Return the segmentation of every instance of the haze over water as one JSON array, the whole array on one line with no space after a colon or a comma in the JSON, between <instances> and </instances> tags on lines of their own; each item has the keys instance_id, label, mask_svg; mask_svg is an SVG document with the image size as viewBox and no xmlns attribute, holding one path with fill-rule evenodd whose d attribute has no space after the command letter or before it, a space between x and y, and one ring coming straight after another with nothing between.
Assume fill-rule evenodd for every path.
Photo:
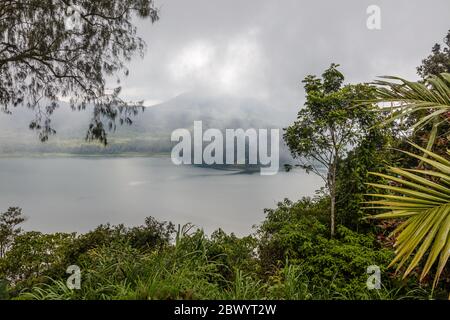
<instances>
[{"instance_id":1,"label":"haze over water","mask_svg":"<svg viewBox=\"0 0 450 320\"><path fill-rule=\"evenodd\" d=\"M264 220L263 208L274 208L277 202L287 198L295 201L303 196L313 196L315 191L322 186L321 179L298 169L288 173L281 171L275 176L262 176L257 172L252 174L190 166L174 166L169 158L157 157L148 158L140 157L131 158L117 157L32 157L0 158L0 208L3 212L10 206L20 206L28 219L24 224L24 229L46 232L85 232L108 222L115 224L123 223L128 226L143 224L145 217L152 216L161 221L171 221L176 224L193 223L209 233L220 227L227 232L233 232L239 235L245 235L254 231L251 226Z\"/></svg>"}]
</instances>

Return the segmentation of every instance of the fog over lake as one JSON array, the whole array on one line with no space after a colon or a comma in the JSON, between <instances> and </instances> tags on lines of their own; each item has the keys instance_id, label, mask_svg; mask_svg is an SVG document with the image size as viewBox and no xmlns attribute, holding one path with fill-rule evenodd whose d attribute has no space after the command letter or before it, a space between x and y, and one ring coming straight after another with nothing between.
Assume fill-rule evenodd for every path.
<instances>
[{"instance_id":1,"label":"fog over lake","mask_svg":"<svg viewBox=\"0 0 450 320\"><path fill-rule=\"evenodd\" d=\"M123 223L129 226L143 224L145 217L152 216L160 220L172 221L176 224L193 223L209 233L220 227L227 232L234 232L240 236L253 232L252 225L260 223L264 218L263 208L274 208L277 202L287 197L292 200L314 195L314 191L323 185L318 177L300 170L295 170L288 173L282 171L272 176L261 176L258 172L251 174L232 171L190 166L174 166L169 157L12 157L0 159L0 211L4 211L10 206L20 206L28 219L24 224L24 229L46 232L85 232L108 222L115 224Z\"/></svg>"}]
</instances>

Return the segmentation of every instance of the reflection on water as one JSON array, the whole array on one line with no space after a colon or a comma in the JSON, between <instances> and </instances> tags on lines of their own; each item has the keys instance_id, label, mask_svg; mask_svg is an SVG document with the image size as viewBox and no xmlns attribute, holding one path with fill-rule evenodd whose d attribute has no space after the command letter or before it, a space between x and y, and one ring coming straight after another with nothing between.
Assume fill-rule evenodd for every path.
<instances>
[{"instance_id":1,"label":"reflection on water","mask_svg":"<svg viewBox=\"0 0 450 320\"><path fill-rule=\"evenodd\" d=\"M73 158L0 158L0 211L4 211L10 206L21 206L28 219L23 228L46 232L63 231L74 231L83 232L105 223L133 225L143 224L145 216L153 216L160 220L168 220L178 224L190 222L202 227L209 233L220 227L228 232L234 232L240 235L252 233L252 225L257 224L264 218L263 208L274 207L276 203L284 198L297 199L305 195L313 195L315 190L321 186L321 180L313 175L308 175L302 171L290 172L280 172L273 176L261 176L258 172L254 174L236 174L232 171L220 170L190 166L174 166L168 158Z\"/></svg>"}]
</instances>

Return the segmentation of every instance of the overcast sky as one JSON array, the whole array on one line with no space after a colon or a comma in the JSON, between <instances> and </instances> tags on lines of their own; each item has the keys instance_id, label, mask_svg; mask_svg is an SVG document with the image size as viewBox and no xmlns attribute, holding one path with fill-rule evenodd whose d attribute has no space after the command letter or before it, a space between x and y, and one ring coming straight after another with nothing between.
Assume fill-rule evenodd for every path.
<instances>
[{"instance_id":1,"label":"overcast sky","mask_svg":"<svg viewBox=\"0 0 450 320\"><path fill-rule=\"evenodd\" d=\"M260 99L277 110L294 114L302 103L304 94L300 81L308 74L319 74L332 62L339 63L347 82L368 82L380 75L397 75L411 79L417 79L416 68L429 53L433 44L442 40L450 26L450 0L392 0L378 1L352 0L330 1L270 0L155 0L160 10L160 21L153 25L148 21L138 22L138 33L144 38L148 46L145 59L136 58L129 66L131 75L122 82L124 98L136 100L145 100L147 105L165 101L184 92L194 92L198 94L223 94ZM381 30L369 30L366 26L367 15L366 10L371 3L381 7Z\"/></svg>"}]
</instances>

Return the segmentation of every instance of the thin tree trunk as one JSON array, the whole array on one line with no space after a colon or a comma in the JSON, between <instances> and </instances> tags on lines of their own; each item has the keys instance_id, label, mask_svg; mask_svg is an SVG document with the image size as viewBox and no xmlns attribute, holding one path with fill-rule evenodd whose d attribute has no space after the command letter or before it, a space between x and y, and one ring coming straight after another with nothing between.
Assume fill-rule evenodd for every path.
<instances>
[{"instance_id":1,"label":"thin tree trunk","mask_svg":"<svg viewBox=\"0 0 450 320\"><path fill-rule=\"evenodd\" d=\"M331 238L333 238L335 234L335 187L334 184L331 188L331 196L330 215L330 228Z\"/></svg>"},{"instance_id":2,"label":"thin tree trunk","mask_svg":"<svg viewBox=\"0 0 450 320\"><path fill-rule=\"evenodd\" d=\"M335 222L336 200L336 179L337 161L339 154L339 148L336 142L335 131L333 125L330 128L331 137L333 146L333 154L331 164L328 175L328 183L330 194L330 233L332 239L335 234Z\"/></svg>"},{"instance_id":3,"label":"thin tree trunk","mask_svg":"<svg viewBox=\"0 0 450 320\"><path fill-rule=\"evenodd\" d=\"M330 232L331 238L333 238L335 234L335 222L336 202L336 163L333 163L330 174L330 183L329 181L330 193Z\"/></svg>"}]
</instances>

